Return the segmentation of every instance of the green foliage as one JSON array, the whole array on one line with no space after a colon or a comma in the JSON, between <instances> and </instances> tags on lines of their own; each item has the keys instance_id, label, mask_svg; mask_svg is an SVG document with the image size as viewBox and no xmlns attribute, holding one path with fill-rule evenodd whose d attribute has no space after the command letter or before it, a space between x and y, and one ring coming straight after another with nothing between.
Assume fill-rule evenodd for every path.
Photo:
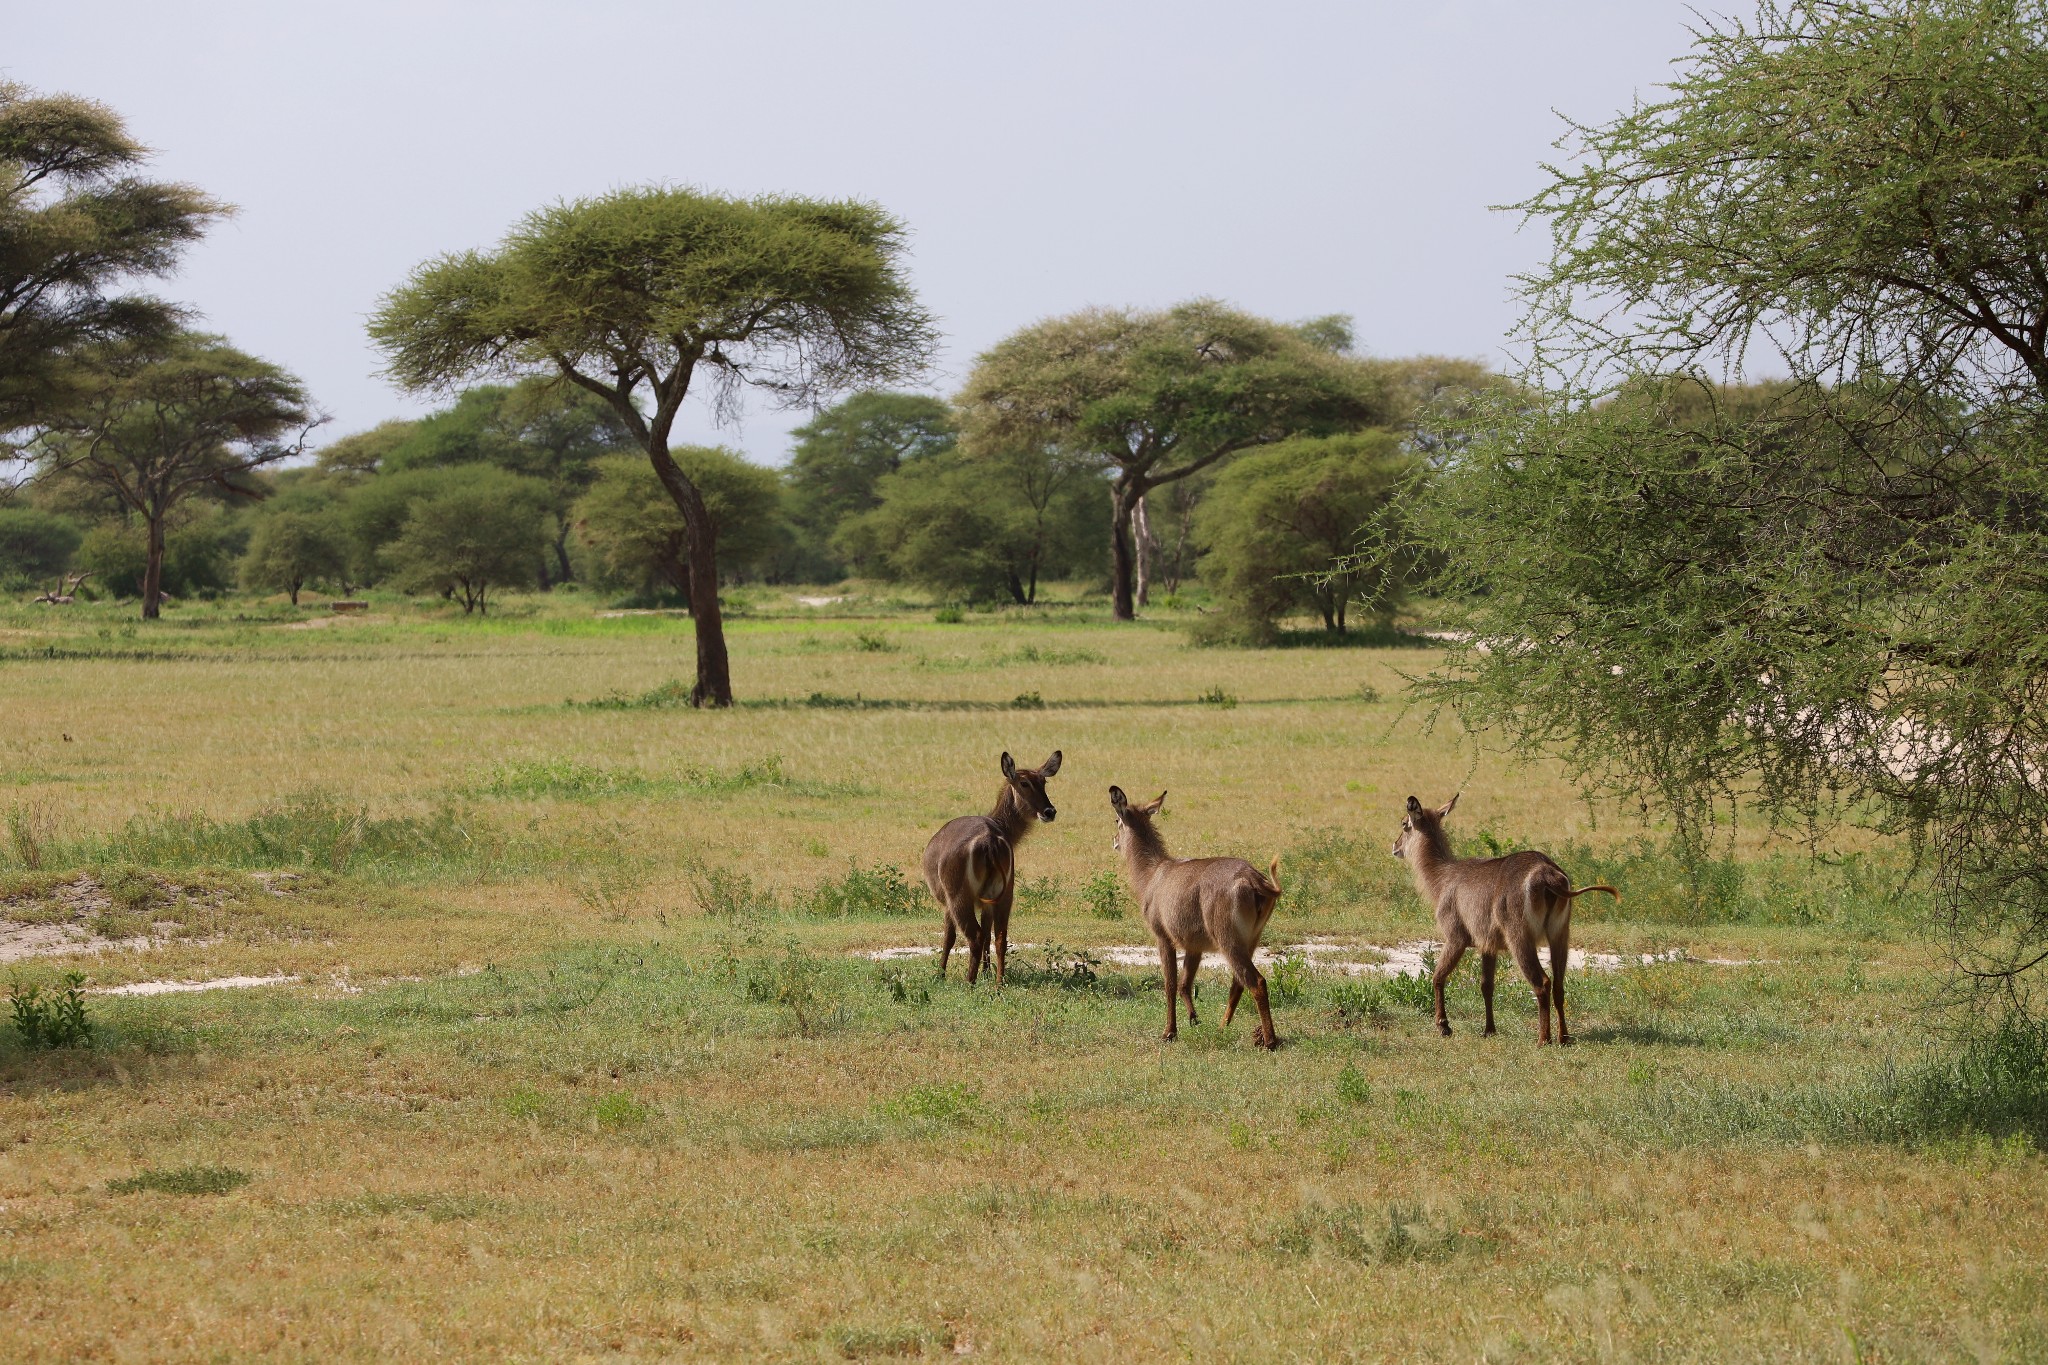
<instances>
[{"instance_id":1,"label":"green foliage","mask_svg":"<svg viewBox=\"0 0 2048 1365\"><path fill-rule=\"evenodd\" d=\"M89 372L77 383L63 427L40 448L43 474L61 473L96 486L146 529L142 617L158 616L158 576L164 572L165 540L173 514L202 490L210 488L257 497L264 491L252 482L256 471L300 452L306 433L320 420L302 383L281 368L238 350L218 336L181 332L108 344L89 352Z\"/></svg>"},{"instance_id":2,"label":"green foliage","mask_svg":"<svg viewBox=\"0 0 2048 1365\"><path fill-rule=\"evenodd\" d=\"M492 375L543 375L573 383L604 398L646 452L692 527L691 591L698 635L695 703L727 707L732 701L727 655L716 599L715 545L700 492L667 453L677 412L700 367L709 370L721 407L732 409L747 386L763 387L785 405L813 403L830 393L905 379L925 365L937 340L932 320L916 303L900 261L906 234L901 224L870 203L769 196L743 201L677 188L623 189L597 198L560 202L530 213L493 253L465 252L428 262L386 298L369 326L396 380L406 388L429 391Z\"/></svg>"},{"instance_id":3,"label":"green foliage","mask_svg":"<svg viewBox=\"0 0 2048 1365\"><path fill-rule=\"evenodd\" d=\"M236 558L249 529L242 519L204 510L167 531L162 567L161 592L177 598L202 598L216 595L233 585ZM146 527L109 521L91 529L83 536L74 560L75 569L92 571L93 577L84 587L118 599L140 598L149 561Z\"/></svg>"},{"instance_id":4,"label":"green foliage","mask_svg":"<svg viewBox=\"0 0 2048 1365\"><path fill-rule=\"evenodd\" d=\"M1253 445L1371 425L1386 412L1383 383L1364 366L1293 329L1201 299L1161 312L1094 309L1032 325L980 356L959 398L964 448L985 457L1015 452L1056 452L1113 473L1113 587L1117 617L1127 619L1135 606L1130 518L1147 490L1192 476Z\"/></svg>"},{"instance_id":5,"label":"green foliage","mask_svg":"<svg viewBox=\"0 0 2048 1365\"><path fill-rule=\"evenodd\" d=\"M62 978L62 985L54 995L45 1000L38 986L10 985L9 1001L14 1027L24 1047L31 1050L41 1050L92 1046L95 1029L87 1015L83 995L84 975L69 971Z\"/></svg>"},{"instance_id":6,"label":"green foliage","mask_svg":"<svg viewBox=\"0 0 2048 1365\"><path fill-rule=\"evenodd\" d=\"M2048 492L2048 298L2038 286L2048 222L2034 207L2048 164L2039 92L2048 88L2048 36L2037 9L2000 0L1916 0L1864 5L1765 3L1755 23L1707 23L1665 98L1573 133L1575 159L1522 208L1551 227L1552 261L1528 280L1526 328L1555 390L1542 402L1494 401L1425 518L1455 568L1446 590L1475 602L1472 637L1430 692L1523 748L1561 750L1594 785L1666 807L1699 866L1713 826L1743 806L1814 839L1849 817L1909 836L1928 852L1961 994L2028 1009L2027 973L2048 959L2048 793L2031 775L2048 749L2048 694L2042 691L2048 536L2035 512ZM1708 377L1751 355L1777 352L1792 371L1785 384L1724 387Z\"/></svg>"},{"instance_id":7,"label":"green foliage","mask_svg":"<svg viewBox=\"0 0 2048 1365\"><path fill-rule=\"evenodd\" d=\"M9 579L36 580L55 578L69 568L83 534L73 520L32 507L0 506L0 582Z\"/></svg>"},{"instance_id":8,"label":"green foliage","mask_svg":"<svg viewBox=\"0 0 2048 1365\"><path fill-rule=\"evenodd\" d=\"M1097 919L1114 920L1122 918L1125 910L1125 892L1122 879L1114 870L1102 870L1090 876L1081 886L1080 899L1090 915Z\"/></svg>"},{"instance_id":9,"label":"green foliage","mask_svg":"<svg viewBox=\"0 0 2048 1365\"><path fill-rule=\"evenodd\" d=\"M1220 709L1234 709L1238 704L1239 700L1235 694L1229 692L1219 684L1211 687L1198 695L1196 700L1205 705L1215 706Z\"/></svg>"},{"instance_id":10,"label":"green foliage","mask_svg":"<svg viewBox=\"0 0 2048 1365\"><path fill-rule=\"evenodd\" d=\"M240 579L246 591L284 591L296 607L301 589L310 583L329 583L341 588L347 577L349 542L335 508L284 505L259 517L240 565Z\"/></svg>"},{"instance_id":11,"label":"green foliage","mask_svg":"<svg viewBox=\"0 0 2048 1365\"><path fill-rule=\"evenodd\" d=\"M253 1178L248 1172L226 1167L196 1165L176 1168L145 1169L133 1175L108 1182L107 1188L111 1193L124 1194L149 1192L190 1196L227 1194L250 1183Z\"/></svg>"},{"instance_id":12,"label":"green foliage","mask_svg":"<svg viewBox=\"0 0 2048 1365\"><path fill-rule=\"evenodd\" d=\"M798 901L799 913L821 918L894 917L919 913L928 907L921 890L908 883L901 869L891 864L879 863L865 869L849 858L847 872L840 879L822 881Z\"/></svg>"},{"instance_id":13,"label":"green foliage","mask_svg":"<svg viewBox=\"0 0 2048 1365\"><path fill-rule=\"evenodd\" d=\"M1035 601L1040 580L1089 572L1106 546L1101 511L1106 495L1101 475L1070 458L1040 448L1024 453L1004 452L976 459L960 454L930 455L882 478L876 486L876 506L841 522L833 541L836 552L866 573L981 602L1006 599L1021 604Z\"/></svg>"},{"instance_id":14,"label":"green foliage","mask_svg":"<svg viewBox=\"0 0 2048 1365\"><path fill-rule=\"evenodd\" d=\"M1350 607L1355 601L1388 626L1417 564L1404 532L1392 524L1396 500L1411 488L1421 472L1421 457L1405 450L1392 432L1370 431L1319 438L1300 438L1248 451L1217 475L1195 518L1202 549L1201 580L1215 592L1235 630L1261 642L1271 642L1281 618L1303 607L1318 612L1327 631L1345 632Z\"/></svg>"},{"instance_id":15,"label":"green foliage","mask_svg":"<svg viewBox=\"0 0 2048 1365\"><path fill-rule=\"evenodd\" d=\"M396 585L404 589L457 595L466 613L488 610L488 592L493 588L524 587L536 582L546 545L542 522L547 499L546 488L539 481L493 469L477 469L409 506L399 534L380 554Z\"/></svg>"},{"instance_id":16,"label":"green foliage","mask_svg":"<svg viewBox=\"0 0 2048 1365\"><path fill-rule=\"evenodd\" d=\"M796 581L829 581L848 566L831 551L838 530L847 519L873 509L880 501L878 483L907 464L951 451L955 438L951 411L943 401L926 395L863 391L823 411L793 432L794 443L784 477L789 494L789 515L798 539L782 575ZM852 566L866 572L866 563Z\"/></svg>"},{"instance_id":17,"label":"green foliage","mask_svg":"<svg viewBox=\"0 0 2048 1365\"><path fill-rule=\"evenodd\" d=\"M644 456L623 454L598 460L592 488L576 503L572 516L584 542L597 554L606 582L677 593L686 601L689 593L688 534L682 515ZM716 560L722 582L761 575L781 544L781 492L775 472L750 463L734 451L712 447L677 447L670 455L700 492L716 532Z\"/></svg>"},{"instance_id":18,"label":"green foliage","mask_svg":"<svg viewBox=\"0 0 2048 1365\"><path fill-rule=\"evenodd\" d=\"M149 867L228 867L267 870L283 866L362 875L398 875L487 869L509 852L496 832L460 807L445 806L425 815L373 816L366 807L342 802L328 793L312 792L293 796L240 820L225 820L198 813L155 812L132 818L118 830L45 851L49 865L134 864Z\"/></svg>"},{"instance_id":19,"label":"green foliage","mask_svg":"<svg viewBox=\"0 0 2048 1365\"><path fill-rule=\"evenodd\" d=\"M108 107L75 96L35 94L19 83L0 82L0 433L17 432L72 415L90 374L83 355L96 345L162 333L175 325L175 311L163 302L117 292L134 278L167 275L183 251L227 208L188 185L145 180L136 174L150 155Z\"/></svg>"}]
</instances>

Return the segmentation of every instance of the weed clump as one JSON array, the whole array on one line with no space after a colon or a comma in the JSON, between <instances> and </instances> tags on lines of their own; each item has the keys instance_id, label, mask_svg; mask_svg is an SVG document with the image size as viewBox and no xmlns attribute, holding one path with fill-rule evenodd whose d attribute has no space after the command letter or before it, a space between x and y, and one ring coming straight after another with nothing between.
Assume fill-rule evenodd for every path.
<instances>
[{"instance_id":1,"label":"weed clump","mask_svg":"<svg viewBox=\"0 0 2048 1365\"><path fill-rule=\"evenodd\" d=\"M94 1026L87 1015L83 995L84 975L70 971L62 977L63 984L53 996L44 999L39 986L10 986L9 999L14 1026L24 1046L32 1051L91 1046L95 1036Z\"/></svg>"},{"instance_id":2,"label":"weed clump","mask_svg":"<svg viewBox=\"0 0 2048 1365\"><path fill-rule=\"evenodd\" d=\"M1421 1207L1394 1202L1375 1214L1354 1203L1302 1209L1275 1231L1272 1243L1276 1250L1293 1255L1307 1255L1319 1251L1337 1258L1367 1264L1386 1265L1446 1259L1458 1251L1464 1239L1457 1232L1431 1220Z\"/></svg>"},{"instance_id":3,"label":"weed clump","mask_svg":"<svg viewBox=\"0 0 2048 1365\"><path fill-rule=\"evenodd\" d=\"M225 1195L250 1183L254 1177L247 1172L227 1167L194 1165L185 1167L143 1170L133 1175L108 1182L109 1192L120 1194L150 1192L190 1196Z\"/></svg>"}]
</instances>

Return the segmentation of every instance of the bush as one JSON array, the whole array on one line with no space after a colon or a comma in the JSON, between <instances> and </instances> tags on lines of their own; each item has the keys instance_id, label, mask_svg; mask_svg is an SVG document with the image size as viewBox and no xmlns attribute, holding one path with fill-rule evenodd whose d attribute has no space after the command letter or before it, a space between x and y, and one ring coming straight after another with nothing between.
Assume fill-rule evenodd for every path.
<instances>
[{"instance_id":1,"label":"bush","mask_svg":"<svg viewBox=\"0 0 2048 1365\"><path fill-rule=\"evenodd\" d=\"M95 1029L86 1014L82 991L85 978L79 972L64 974L62 988L52 997L44 1000L39 987L15 985L10 988L9 998L15 1027L25 1048L40 1050L91 1046Z\"/></svg>"},{"instance_id":2,"label":"bush","mask_svg":"<svg viewBox=\"0 0 2048 1365\"><path fill-rule=\"evenodd\" d=\"M29 507L0 507L0 579L15 577L26 579L55 578L69 568L82 539L82 533L75 523L66 518Z\"/></svg>"}]
</instances>

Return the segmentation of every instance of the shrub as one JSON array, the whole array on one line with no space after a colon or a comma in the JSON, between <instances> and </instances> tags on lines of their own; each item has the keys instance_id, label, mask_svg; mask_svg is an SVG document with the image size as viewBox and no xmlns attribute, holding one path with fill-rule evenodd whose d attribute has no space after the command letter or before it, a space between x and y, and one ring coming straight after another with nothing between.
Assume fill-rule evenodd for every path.
<instances>
[{"instance_id":1,"label":"shrub","mask_svg":"<svg viewBox=\"0 0 2048 1365\"><path fill-rule=\"evenodd\" d=\"M92 1046L95 1028L87 1017L83 995L84 975L71 971L62 977L63 985L52 998L44 999L39 986L10 986L9 998L14 1024L24 1046L32 1050L41 1050Z\"/></svg>"}]
</instances>

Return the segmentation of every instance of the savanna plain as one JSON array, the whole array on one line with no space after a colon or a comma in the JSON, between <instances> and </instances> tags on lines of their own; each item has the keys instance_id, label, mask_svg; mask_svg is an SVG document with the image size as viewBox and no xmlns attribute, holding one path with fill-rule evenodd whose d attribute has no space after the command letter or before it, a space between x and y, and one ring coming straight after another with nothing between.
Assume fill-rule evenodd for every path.
<instances>
[{"instance_id":1,"label":"savanna plain","mask_svg":"<svg viewBox=\"0 0 2048 1365\"><path fill-rule=\"evenodd\" d=\"M1624 1359L2048 1360L2048 1082L2024 1039L1955 1042L1932 1007L1943 972L1906 851L1874 841L1820 859L1747 828L1689 877L1651 814L1585 802L1559 767L1512 763L1413 705L1409 680L1437 663L1427 639L1383 635L1376 646L1196 650L1171 619L1114 627L1098 602L966 615L850 594L818 605L756 589L729 622L737 709L691 711L687 617L603 614L589 597L513 598L486 621L390 601L349 619L252 604L189 604L140 626L116 605L0 609L0 906L15 997L48 1014L76 972L89 1046L44 1046L0 1026L0 1354L11 1360L306 1358ZM1390 845L1405 797L1451 796L1460 853L1535 844L1624 899L1578 901L1574 945L1621 962L1567 977L1576 1047L1538 1049L1529 993L1503 968L1500 1035L1482 1039L1476 959L1452 981L1453 1038L1436 1037L1423 980L1380 962L1434 932ZM1204 972L1201 1021L1168 1045L1146 937L1112 854L1107 786L1169 797L1160 823L1174 853L1280 857L1284 895L1266 937L1281 1050L1256 1050L1248 1017L1220 1024L1224 976ZM1059 748L1058 819L1023 842L1007 985L934 969L940 922L915 869L930 832L996 797L1002 751L1034 765ZM286 977L243 989L119 995L108 987Z\"/></svg>"}]
</instances>

